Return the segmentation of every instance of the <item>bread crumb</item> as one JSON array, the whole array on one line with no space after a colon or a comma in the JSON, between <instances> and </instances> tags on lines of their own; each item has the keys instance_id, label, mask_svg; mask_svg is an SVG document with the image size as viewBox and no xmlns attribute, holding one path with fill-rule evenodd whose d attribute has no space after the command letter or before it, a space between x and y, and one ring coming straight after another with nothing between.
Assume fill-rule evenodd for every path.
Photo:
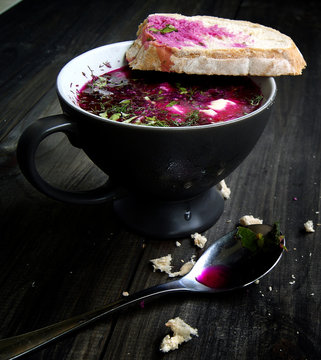
<instances>
[{"instance_id":1,"label":"bread crumb","mask_svg":"<svg viewBox=\"0 0 321 360\"><path fill-rule=\"evenodd\" d=\"M171 254L166 255L168 256L162 256L164 257L157 258L150 260L152 262L154 270L153 271L159 270L160 271L169 274L171 273L172 266L171 265L172 258Z\"/></svg>"},{"instance_id":2,"label":"bread crumb","mask_svg":"<svg viewBox=\"0 0 321 360\"><path fill-rule=\"evenodd\" d=\"M223 180L219 182L220 190L220 191L222 195L225 199L229 199L231 194L231 192L230 188L226 186L225 180Z\"/></svg>"},{"instance_id":3,"label":"bread crumb","mask_svg":"<svg viewBox=\"0 0 321 360\"><path fill-rule=\"evenodd\" d=\"M304 223L304 227L306 232L311 233L315 232L313 225L313 221L312 220L308 220L308 221Z\"/></svg>"},{"instance_id":4,"label":"bread crumb","mask_svg":"<svg viewBox=\"0 0 321 360\"><path fill-rule=\"evenodd\" d=\"M173 333L173 336L167 335L165 336L160 346L160 351L165 352L169 352L169 351L177 349L179 345L192 339L191 335L198 336L198 330L195 328L193 328L182 320L182 319L178 317L169 320L165 325L171 329Z\"/></svg>"},{"instance_id":5,"label":"bread crumb","mask_svg":"<svg viewBox=\"0 0 321 360\"><path fill-rule=\"evenodd\" d=\"M260 224L264 223L262 222L264 221L258 218L254 218L253 215L245 215L239 219L239 223L244 226L251 225Z\"/></svg>"},{"instance_id":6,"label":"bread crumb","mask_svg":"<svg viewBox=\"0 0 321 360\"><path fill-rule=\"evenodd\" d=\"M197 233L192 234L191 237L193 240L194 238L194 245L198 246L198 247L202 248L204 247L206 242L207 242L207 238L196 232Z\"/></svg>"},{"instance_id":7,"label":"bread crumb","mask_svg":"<svg viewBox=\"0 0 321 360\"><path fill-rule=\"evenodd\" d=\"M260 280L258 278L256 281L255 279L255 284L259 284L260 282Z\"/></svg>"},{"instance_id":8,"label":"bread crumb","mask_svg":"<svg viewBox=\"0 0 321 360\"><path fill-rule=\"evenodd\" d=\"M129 296L129 293L126 291L125 291L121 294L126 297L127 296Z\"/></svg>"},{"instance_id":9,"label":"bread crumb","mask_svg":"<svg viewBox=\"0 0 321 360\"><path fill-rule=\"evenodd\" d=\"M190 272L190 271L193 267L195 264L195 262L193 258L191 258L191 260L183 264L178 272L173 272L169 273L169 277L172 277L183 276Z\"/></svg>"},{"instance_id":10,"label":"bread crumb","mask_svg":"<svg viewBox=\"0 0 321 360\"><path fill-rule=\"evenodd\" d=\"M195 255L192 256L190 260L182 265L179 271L175 272L172 272L172 266L171 264L172 258L171 254L167 254L169 255L158 258L150 260L153 264L154 272L157 270L167 273L170 277L184 276L185 275L192 269L195 264Z\"/></svg>"},{"instance_id":11,"label":"bread crumb","mask_svg":"<svg viewBox=\"0 0 321 360\"><path fill-rule=\"evenodd\" d=\"M176 241L176 246L179 247L181 246L181 243L178 241Z\"/></svg>"}]
</instances>

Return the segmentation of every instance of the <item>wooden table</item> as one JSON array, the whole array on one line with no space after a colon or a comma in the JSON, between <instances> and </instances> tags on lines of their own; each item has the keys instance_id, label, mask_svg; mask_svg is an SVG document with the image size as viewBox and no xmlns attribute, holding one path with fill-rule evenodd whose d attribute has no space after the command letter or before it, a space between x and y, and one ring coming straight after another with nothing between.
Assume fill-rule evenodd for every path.
<instances>
[{"instance_id":1,"label":"wooden table","mask_svg":"<svg viewBox=\"0 0 321 360\"><path fill-rule=\"evenodd\" d=\"M101 306L122 296L123 291L131 293L169 280L166 274L153 271L149 260L172 253L175 268L200 252L188 238L180 239L182 247L176 247L175 241L144 238L124 228L112 211L112 203L93 206L75 206L54 201L37 192L23 177L16 162L15 151L18 138L26 126L38 118L61 112L55 91L55 79L61 67L73 57L89 49L113 42L134 39L138 24L151 12L176 12L188 15L201 14L248 20L276 28L292 37L309 65L301 77L277 77L278 93L267 128L250 155L226 180L232 192L219 221L204 233L210 245L223 234L233 229L242 215L251 214L269 223L279 220L287 240L288 250L277 267L257 284L242 290L222 295L180 295L163 298L103 320L25 357L29 359L86 359L236 359L302 359L315 360L321 358L321 323L320 319L321 293L321 229L320 225L321 195L321 116L320 67L321 51L320 2L270 1L202 1L121 1L60 1L24 0L0 16L1 77L0 156L0 339L33 330ZM106 177L89 161L81 150L72 147L64 136L56 135L44 141L36 157L42 175L51 182L69 189L82 189L103 183ZM199 331L199 335L175 351L164 355L159 350L160 341L169 332L164 323L177 315ZM303 225L308 220L314 220L315 233L305 233Z\"/></svg>"}]
</instances>

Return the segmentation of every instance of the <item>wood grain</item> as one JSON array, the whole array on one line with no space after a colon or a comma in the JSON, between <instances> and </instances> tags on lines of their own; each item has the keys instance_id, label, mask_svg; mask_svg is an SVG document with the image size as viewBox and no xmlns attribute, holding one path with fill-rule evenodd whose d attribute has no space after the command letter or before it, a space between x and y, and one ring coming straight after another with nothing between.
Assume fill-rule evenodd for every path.
<instances>
[{"instance_id":1,"label":"wood grain","mask_svg":"<svg viewBox=\"0 0 321 360\"><path fill-rule=\"evenodd\" d=\"M55 92L55 80L60 68L73 57L91 48L112 42L134 39L138 24L151 12L176 12L188 15L203 14L248 20L276 28L293 38L309 64L302 77L283 77L277 79L278 93L268 124L261 138L249 156L226 180L232 191L231 199L225 201L224 213L215 226L205 232L209 245L236 225L241 215L252 214L269 223L279 220L287 242L288 251L278 266L256 285L233 293L218 295L179 295L162 298L104 320L24 358L27 359L95 360L142 359L209 359L234 360L304 359L315 360L321 357L320 333L321 263L320 219L321 197L321 178L320 65L320 2L266 1L229 1L119 1L115 2L74 0L43 3L39 0L25 0L1 15L0 48L1 81L0 156L0 338L29 331L95 308L121 297L124 290L131 293L169 280L166 274L152 271L150 259L172 253L175 268L194 255L199 256L201 250L196 249L189 238L181 239L182 247L176 247L175 241L147 239L124 228L113 213L111 203L95 206L77 206L59 203L40 194L24 179L16 163L15 150L18 138L25 127L38 118L61 112ZM106 178L86 157L81 150L73 148L65 137L57 135L46 140L38 151L37 163L44 177L54 184L70 189L89 188L105 182ZM177 350L165 355L159 352L160 341L169 331L165 326L166 321L178 315L199 331L199 337L183 345ZM304 232L303 223L309 219L314 221L316 232L309 234Z\"/></svg>"}]
</instances>

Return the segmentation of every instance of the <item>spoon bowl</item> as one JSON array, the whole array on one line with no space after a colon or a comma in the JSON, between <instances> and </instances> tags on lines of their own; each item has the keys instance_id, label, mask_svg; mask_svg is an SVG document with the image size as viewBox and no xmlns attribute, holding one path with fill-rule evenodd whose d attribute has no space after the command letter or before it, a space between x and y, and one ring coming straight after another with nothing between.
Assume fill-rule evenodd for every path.
<instances>
[{"instance_id":1,"label":"spoon bowl","mask_svg":"<svg viewBox=\"0 0 321 360\"><path fill-rule=\"evenodd\" d=\"M274 246L267 252L252 253L242 245L241 241L235 237L236 229L220 238L203 253L189 273L180 279L146 289L119 300L103 307L55 324L24 334L0 340L0 359L15 359L55 340L75 330L85 326L105 316L112 314L133 304L140 304L147 299L176 292L194 292L217 293L235 290L248 286L265 275L277 265L283 253L283 247ZM263 224L247 226L254 232L265 236L272 230L272 226Z\"/></svg>"},{"instance_id":2,"label":"spoon bowl","mask_svg":"<svg viewBox=\"0 0 321 360\"><path fill-rule=\"evenodd\" d=\"M233 230L219 239L205 251L188 274L179 280L184 286L203 292L223 292L230 291L245 287L256 281L268 273L277 264L281 257L283 252L281 247L276 247L265 254L258 253L254 255L247 249L243 247L241 242L234 236L237 230ZM247 227L256 233L261 233L264 237L272 230L271 226L266 224L248 225ZM204 283L209 285L204 287Z\"/></svg>"}]
</instances>

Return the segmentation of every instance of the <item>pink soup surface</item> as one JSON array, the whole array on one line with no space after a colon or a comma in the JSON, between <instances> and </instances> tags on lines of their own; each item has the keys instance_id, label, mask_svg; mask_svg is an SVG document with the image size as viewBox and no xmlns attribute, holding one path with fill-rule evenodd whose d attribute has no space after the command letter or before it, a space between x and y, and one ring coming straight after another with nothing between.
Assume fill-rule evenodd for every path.
<instances>
[{"instance_id":1,"label":"pink soup surface","mask_svg":"<svg viewBox=\"0 0 321 360\"><path fill-rule=\"evenodd\" d=\"M78 94L78 103L81 108L100 117L119 122L141 125L172 127L206 125L231 120L248 114L260 107L263 97L259 87L248 77L199 76L195 75L173 74L154 72L131 71L128 67L123 67L99 76L95 76L81 88Z\"/></svg>"}]
</instances>

